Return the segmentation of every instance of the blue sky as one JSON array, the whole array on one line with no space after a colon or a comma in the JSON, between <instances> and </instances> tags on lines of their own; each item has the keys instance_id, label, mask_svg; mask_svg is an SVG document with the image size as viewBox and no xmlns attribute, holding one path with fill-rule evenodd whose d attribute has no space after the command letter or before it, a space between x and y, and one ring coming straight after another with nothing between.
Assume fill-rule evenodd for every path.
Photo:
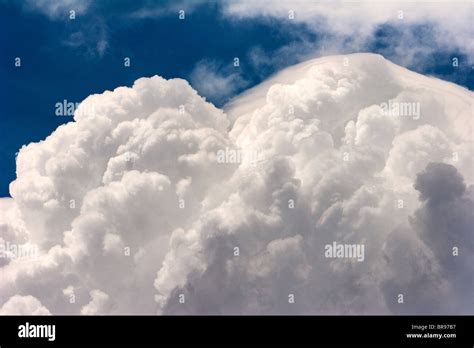
<instances>
[{"instance_id":1,"label":"blue sky","mask_svg":"<svg viewBox=\"0 0 474 348\"><path fill-rule=\"evenodd\" d=\"M120 86L130 86L138 77L158 75L168 78L180 77L187 80L208 100L220 106L240 92L257 84L276 71L305 59L331 53L374 52L382 54L396 63L425 74L432 75L474 89L474 78L468 50L462 47L440 45L436 21L421 21L402 24L392 21L375 23L375 29L361 39L354 35L328 29L323 25L315 25L321 18L289 21L286 17L263 15L235 16L227 14L224 3L196 1L186 2L105 0L92 2L69 1L68 5L54 7L47 1L0 1L0 140L0 197L9 195L8 186L15 177L15 154L23 144L45 139L59 124L72 121L72 117L59 117L55 115L55 103L64 101L79 102L89 95ZM69 19L69 8L77 8L76 19ZM14 57L21 57L22 64L20 68L14 66ZM452 57L459 57L459 67L452 67ZM185 20L178 19L179 9L185 9ZM124 57L131 58L131 67L124 67ZM233 67L234 56L240 59L240 67ZM329 52L324 46L336 42ZM404 50L419 49L405 55Z\"/></svg>"}]
</instances>

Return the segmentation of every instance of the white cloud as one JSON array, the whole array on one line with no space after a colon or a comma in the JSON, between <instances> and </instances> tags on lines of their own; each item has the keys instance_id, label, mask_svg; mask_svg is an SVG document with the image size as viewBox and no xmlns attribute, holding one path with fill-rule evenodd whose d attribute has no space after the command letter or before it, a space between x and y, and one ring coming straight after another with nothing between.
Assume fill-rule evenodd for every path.
<instances>
[{"instance_id":1,"label":"white cloud","mask_svg":"<svg viewBox=\"0 0 474 348\"><path fill-rule=\"evenodd\" d=\"M474 30L471 24L474 13L474 8L471 1L392 1L384 2L364 1L318 1L294 0L290 1L252 0L237 0L224 3L222 11L226 16L233 19L264 18L274 18L287 23L297 23L304 24L306 29L320 36L310 49L306 44L295 47L289 47L295 54L312 57L366 51L379 26L387 24L400 31L399 36L391 34L386 54L390 53L390 58L403 66L423 64L429 55L439 51L451 51L464 53L471 64L474 51ZM416 25L430 25L426 31L416 29ZM291 10L294 17L289 19Z\"/></svg>"},{"instance_id":2,"label":"white cloud","mask_svg":"<svg viewBox=\"0 0 474 348\"><path fill-rule=\"evenodd\" d=\"M415 74L388 62L379 56L364 54L323 58L292 67L233 101L225 108L231 120L235 120L229 137L245 151L256 151L262 160L254 168L242 164L223 188L222 202L205 211L190 229L175 231L171 238L171 249L155 282L158 293L157 299L163 313L279 314L286 313L384 313L397 311L392 306L400 289L388 286L387 273L403 277L397 263L387 265L382 250L392 237L397 244L405 238L403 233L391 234L399 225L403 225L419 206L418 195L413 185L418 169L422 171L430 160L451 162L453 148L469 141L471 92L448 83ZM366 260L360 263L349 260L329 260L323 257L324 245L334 241L365 244ZM409 101L420 101L423 112L420 119L383 115L380 105L388 100ZM442 287L445 278L441 270L426 268L419 270L415 268L410 272L439 280L439 294L454 295ZM397 147L408 136L413 137L413 146L403 149L405 157L418 159L393 162ZM419 244L434 264L436 259L429 247L414 236L413 246ZM412 296L422 296L417 283L403 289ZM431 304L430 312L451 312L453 308ZM470 164L456 163L464 176L470 176ZM398 310L422 313L428 310L420 305ZM409 254L418 264L425 261L415 248ZM288 304L289 294L295 295L295 304ZM179 294L189 299L185 304L179 303ZM295 200L295 209L289 208L289 199ZM403 209L396 207L401 198L405 205ZM240 256L233 255L236 245L240 250ZM449 111L457 108L461 113L456 114ZM347 152L348 161L342 160Z\"/></svg>"},{"instance_id":3,"label":"white cloud","mask_svg":"<svg viewBox=\"0 0 474 348\"><path fill-rule=\"evenodd\" d=\"M8 300L0 309L0 314L3 315L47 315L51 314L48 309L43 306L40 301L32 296L25 296L15 295Z\"/></svg>"},{"instance_id":4,"label":"white cloud","mask_svg":"<svg viewBox=\"0 0 474 348\"><path fill-rule=\"evenodd\" d=\"M81 314L86 315L106 314L109 313L111 306L109 296L105 293L99 290L92 290L90 293L91 301L81 309Z\"/></svg>"},{"instance_id":5,"label":"white cloud","mask_svg":"<svg viewBox=\"0 0 474 348\"><path fill-rule=\"evenodd\" d=\"M119 88L112 92L91 96L81 103L74 122L61 126L43 142L22 147L17 161L18 179L10 185L15 202L7 212L5 226L7 231L20 230L23 220L29 233L29 241L38 245L42 254L34 264L24 260L13 260L2 271L1 295L6 298L21 289L42 299L58 290L74 285L78 307L88 304L88 291L99 288L117 304L116 310L121 313L154 311L153 285L156 270L164 256L169 235L173 228L186 225L198 211L199 206L211 183L217 183L231 173L231 168L214 168L215 154L218 149L231 145L227 135L228 122L222 111L205 102L184 80L165 80L158 77L138 79L132 88ZM70 304L62 297L52 297L44 303L54 312L70 312ZM11 209L19 209L22 218L19 222L9 218ZM180 198L185 201L184 208L179 208Z\"/></svg>"},{"instance_id":6,"label":"white cloud","mask_svg":"<svg viewBox=\"0 0 474 348\"><path fill-rule=\"evenodd\" d=\"M440 248L445 244L445 229L426 234L435 213L423 197L436 197L431 186L455 185L463 176L466 187L473 184L472 161L473 156L471 113L473 93L453 84L416 74L369 53L317 59L289 68L225 106L223 111L206 102L183 79L165 80L159 77L138 79L131 88L122 87L86 98L75 115L75 121L61 126L44 141L23 147L17 158L17 179L9 186L13 200L0 201L2 239L38 244L41 256L34 262L23 257L1 265L0 305L4 306L20 294L33 296L51 313L115 314L122 313L208 314L345 313L456 313L470 291L466 267L457 279L445 274L452 266ZM324 246L335 241L339 243L359 243L365 246L365 260L324 258ZM384 114L381 104L389 102L420 102L420 118ZM220 163L215 155L222 149L256 155L253 161ZM464 232L471 220L450 227L459 245L470 236ZM457 296L456 304L438 305L430 298ZM432 168L431 161L454 164L459 176L451 170ZM452 199L461 207L467 204L464 197L473 190L469 188ZM472 249L467 249L456 259L463 265L472 259ZM399 307L394 299L401 291L411 300ZM423 287L431 285L428 300L421 300ZM474 309L465 303L463 311L471 314Z\"/></svg>"},{"instance_id":7,"label":"white cloud","mask_svg":"<svg viewBox=\"0 0 474 348\"><path fill-rule=\"evenodd\" d=\"M177 1L163 2L158 3L148 2L143 6L136 10L132 12L128 15L129 18L142 19L154 19L175 14L177 17L180 11L184 11L185 16L190 14L194 12L196 8L207 2L203 0L195 0L191 1L181 0L175 0Z\"/></svg>"}]
</instances>

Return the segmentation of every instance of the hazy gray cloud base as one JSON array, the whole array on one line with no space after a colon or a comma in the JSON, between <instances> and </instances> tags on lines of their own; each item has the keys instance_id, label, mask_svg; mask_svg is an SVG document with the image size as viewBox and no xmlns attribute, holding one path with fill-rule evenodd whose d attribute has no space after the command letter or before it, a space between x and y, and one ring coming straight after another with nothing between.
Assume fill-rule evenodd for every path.
<instances>
[{"instance_id":1,"label":"hazy gray cloud base","mask_svg":"<svg viewBox=\"0 0 474 348\"><path fill-rule=\"evenodd\" d=\"M292 67L233 101L221 111L203 100L183 79L141 78L130 88L123 87L88 97L80 106L72 122L61 126L44 141L23 147L17 158L17 179L9 186L13 199L0 199L0 242L39 245L40 251L36 259L27 257L2 260L0 271L0 313L165 314L280 314L473 313L473 197L472 92L458 86L411 72L372 54L324 57ZM365 245L365 260L325 258L324 245L334 242ZM390 103L420 103L419 115L398 115L384 111L383 104ZM243 153L241 163L221 163L217 154L223 150ZM459 248L459 256L453 256L453 247ZM294 304L288 301L289 294L294 295ZM401 293L405 303L397 303Z\"/></svg>"}]
</instances>

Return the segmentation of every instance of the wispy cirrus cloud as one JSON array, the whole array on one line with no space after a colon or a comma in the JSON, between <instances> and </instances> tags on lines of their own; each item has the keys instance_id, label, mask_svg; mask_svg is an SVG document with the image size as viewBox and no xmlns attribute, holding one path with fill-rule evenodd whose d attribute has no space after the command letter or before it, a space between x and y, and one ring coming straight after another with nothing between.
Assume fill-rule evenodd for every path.
<instances>
[{"instance_id":1,"label":"wispy cirrus cloud","mask_svg":"<svg viewBox=\"0 0 474 348\"><path fill-rule=\"evenodd\" d=\"M200 94L206 96L214 101L218 103L225 101L231 96L236 94L236 92L240 91L250 83L240 74L240 67L235 67L230 63L226 65L210 60L200 60L195 66L189 76L190 83Z\"/></svg>"},{"instance_id":2,"label":"wispy cirrus cloud","mask_svg":"<svg viewBox=\"0 0 474 348\"><path fill-rule=\"evenodd\" d=\"M137 8L125 16L129 18L140 19L148 19L159 18L163 16L178 15L178 12L182 10L185 11L185 15L191 13L198 7L209 2L205 0L195 0L191 1L181 0L176 1L162 1L158 2L154 1L146 1Z\"/></svg>"},{"instance_id":3,"label":"wispy cirrus cloud","mask_svg":"<svg viewBox=\"0 0 474 348\"><path fill-rule=\"evenodd\" d=\"M109 47L109 28L107 22L106 17L97 12L96 9L92 9L94 3L90 0L27 0L22 5L22 9L27 12L40 14L46 16L49 20L60 23L72 22L72 25L63 27L64 30L59 34L64 37L59 41L62 45L80 50L82 54L88 57L103 57Z\"/></svg>"},{"instance_id":4,"label":"wispy cirrus cloud","mask_svg":"<svg viewBox=\"0 0 474 348\"><path fill-rule=\"evenodd\" d=\"M62 42L63 45L79 49L88 57L103 57L109 47L109 29L105 20L100 17L93 17L93 19L86 19L86 24L81 26L76 30L70 33Z\"/></svg>"},{"instance_id":5,"label":"wispy cirrus cloud","mask_svg":"<svg viewBox=\"0 0 474 348\"><path fill-rule=\"evenodd\" d=\"M470 67L474 53L474 29L471 23L474 13L473 3L469 1L392 1L380 3L369 1L303 1L236 0L222 5L223 16L237 20L271 18L276 19L278 23L301 23L310 31L319 34L316 40L309 40L306 45L302 45L294 50L296 55L300 55L303 60L311 57L367 51L380 53L401 65L420 71L431 64L434 56L439 52L451 52L457 55L462 65ZM451 57L446 57L446 65L450 64Z\"/></svg>"},{"instance_id":6,"label":"wispy cirrus cloud","mask_svg":"<svg viewBox=\"0 0 474 348\"><path fill-rule=\"evenodd\" d=\"M61 19L67 19L70 11L75 11L76 14L83 14L87 12L92 2L91 0L27 0L24 4L24 9L31 11L36 11L45 15L52 19L56 20Z\"/></svg>"}]
</instances>

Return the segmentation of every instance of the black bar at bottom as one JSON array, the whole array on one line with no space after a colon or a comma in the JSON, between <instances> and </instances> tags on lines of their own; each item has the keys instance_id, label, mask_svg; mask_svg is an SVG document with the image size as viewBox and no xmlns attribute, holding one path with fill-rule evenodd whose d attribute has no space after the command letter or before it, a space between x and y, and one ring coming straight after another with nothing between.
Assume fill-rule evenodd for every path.
<instances>
[{"instance_id":1,"label":"black bar at bottom","mask_svg":"<svg viewBox=\"0 0 474 348\"><path fill-rule=\"evenodd\" d=\"M377 344L428 346L442 345L448 347L462 346L474 347L474 328L472 316L0 316L0 348L7 348L17 346L49 346L70 344L129 345L134 347L147 344L220 344L285 344L291 346L298 344L352 345ZM43 325L54 325L54 340L51 326Z\"/></svg>"}]
</instances>

